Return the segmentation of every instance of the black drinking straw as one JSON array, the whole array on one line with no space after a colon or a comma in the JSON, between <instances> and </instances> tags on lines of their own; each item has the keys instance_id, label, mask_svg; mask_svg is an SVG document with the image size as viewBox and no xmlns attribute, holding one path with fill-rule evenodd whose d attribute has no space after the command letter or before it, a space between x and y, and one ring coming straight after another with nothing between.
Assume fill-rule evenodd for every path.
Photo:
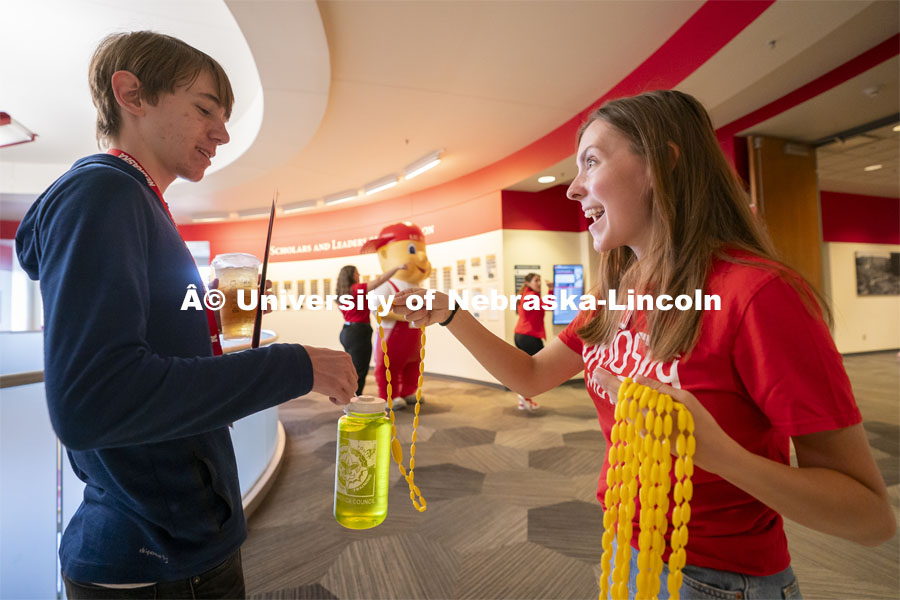
<instances>
[{"instance_id":1,"label":"black drinking straw","mask_svg":"<svg viewBox=\"0 0 900 600\"><path fill-rule=\"evenodd\" d=\"M275 211L278 196L278 192L276 188L273 196L268 226L268 230L263 263L259 286L258 303L251 343L251 348L259 348L261 330L261 323L263 312L263 296L265 292L266 284L267 270Z\"/></svg>"}]
</instances>

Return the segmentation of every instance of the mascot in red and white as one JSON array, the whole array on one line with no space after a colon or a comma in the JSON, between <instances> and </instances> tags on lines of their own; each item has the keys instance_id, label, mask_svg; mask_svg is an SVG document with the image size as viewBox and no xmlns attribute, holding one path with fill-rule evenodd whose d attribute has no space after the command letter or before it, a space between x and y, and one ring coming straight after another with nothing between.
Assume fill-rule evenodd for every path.
<instances>
[{"instance_id":1,"label":"mascot in red and white","mask_svg":"<svg viewBox=\"0 0 900 600\"><path fill-rule=\"evenodd\" d=\"M370 296L386 298L408 288L421 287L421 282L429 276L432 268L427 256L425 236L419 227L409 222L390 224L382 229L377 238L370 240L363 245L361 253L377 252L382 271L386 272L403 264L407 268L399 270L387 282L368 292ZM395 410L414 403L419 374L421 342L421 331L411 326L399 315L391 313L382 320L390 362L390 368L393 398L392 405ZM375 346L375 377L380 398L387 398L387 384L381 340L379 337Z\"/></svg>"}]
</instances>

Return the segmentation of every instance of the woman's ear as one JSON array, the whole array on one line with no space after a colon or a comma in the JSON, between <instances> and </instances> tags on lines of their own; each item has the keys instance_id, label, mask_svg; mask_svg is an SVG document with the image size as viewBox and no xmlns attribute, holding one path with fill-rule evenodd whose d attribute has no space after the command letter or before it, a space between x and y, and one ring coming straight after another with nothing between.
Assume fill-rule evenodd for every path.
<instances>
[{"instance_id":1,"label":"woman's ear","mask_svg":"<svg viewBox=\"0 0 900 600\"><path fill-rule=\"evenodd\" d=\"M671 164L671 169L673 170L678 161L680 154L680 149L674 142L670 141L668 142Z\"/></svg>"},{"instance_id":2,"label":"woman's ear","mask_svg":"<svg viewBox=\"0 0 900 600\"><path fill-rule=\"evenodd\" d=\"M123 110L135 115L142 115L144 110L140 93L141 82L134 74L128 71L121 70L114 73L111 78L111 84L114 95L118 104Z\"/></svg>"}]
</instances>

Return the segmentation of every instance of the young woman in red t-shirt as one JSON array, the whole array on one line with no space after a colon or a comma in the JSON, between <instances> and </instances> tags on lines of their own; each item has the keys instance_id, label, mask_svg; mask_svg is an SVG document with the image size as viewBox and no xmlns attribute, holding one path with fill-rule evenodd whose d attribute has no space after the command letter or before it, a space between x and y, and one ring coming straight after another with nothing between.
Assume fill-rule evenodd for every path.
<instances>
[{"instance_id":1,"label":"young woman in red t-shirt","mask_svg":"<svg viewBox=\"0 0 900 600\"><path fill-rule=\"evenodd\" d=\"M514 340L516 347L532 356L545 347L543 341L546 337L544 326L544 320L545 310L540 300L541 278L539 274L532 272L525 275L523 285L518 293L521 297L517 307L518 319L514 331ZM518 394L518 409L533 411L539 408L539 403ZM537 296L537 301L533 300L529 301L529 309L524 305L527 296Z\"/></svg>"},{"instance_id":2,"label":"young woman in red t-shirt","mask_svg":"<svg viewBox=\"0 0 900 600\"><path fill-rule=\"evenodd\" d=\"M340 271L337 279L336 292L337 296L351 295L354 299L354 308L349 310L340 309L345 319L339 338L344 350L350 355L357 373L358 383L356 393L357 397L362 394L368 369L372 354L372 338L373 330L370 323L370 312L367 307L365 298L368 290L376 288L389 279L398 271L407 267L404 265L391 269L369 283L359 283L359 273L355 265L345 265Z\"/></svg>"},{"instance_id":3,"label":"young woman in red t-shirt","mask_svg":"<svg viewBox=\"0 0 900 600\"><path fill-rule=\"evenodd\" d=\"M721 310L652 310L625 312L602 308L582 315L534 357L510 347L465 311L449 311L445 296L438 294L430 311L408 311L404 302L413 289L395 298L395 310L417 326L440 322L502 383L526 397L551 389L582 369L608 445L619 381L628 375L681 401L692 413L696 424L694 491L681 598L799 597L799 587L791 569L782 516L811 528L866 545L881 544L895 535L896 523L883 479L874 461L848 379L822 312L830 317L823 301L800 276L777 260L772 243L751 212L742 186L720 149L707 111L692 97L676 91L658 91L610 101L592 113L578 134L577 175L566 193L593 223L588 227L601 265L594 297L608 303L613 289L621 302L630 288L644 295L719 294ZM632 553L630 593L635 593L637 551ZM659 598L668 598L665 568ZM606 481L601 475L598 496L603 503ZM797 467L790 466L790 441L794 445ZM640 510L635 511L633 531L638 535Z\"/></svg>"}]
</instances>

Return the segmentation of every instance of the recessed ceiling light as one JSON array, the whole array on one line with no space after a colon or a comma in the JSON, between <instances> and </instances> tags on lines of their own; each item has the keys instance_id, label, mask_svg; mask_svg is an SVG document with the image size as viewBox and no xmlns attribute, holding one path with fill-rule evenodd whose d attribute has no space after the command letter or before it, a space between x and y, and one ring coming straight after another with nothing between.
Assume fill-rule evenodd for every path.
<instances>
[{"instance_id":1,"label":"recessed ceiling light","mask_svg":"<svg viewBox=\"0 0 900 600\"><path fill-rule=\"evenodd\" d=\"M874 171L879 170L883 168L883 164L876 164L874 165L865 166L864 171L870 172L868 171Z\"/></svg>"},{"instance_id":2,"label":"recessed ceiling light","mask_svg":"<svg viewBox=\"0 0 900 600\"><path fill-rule=\"evenodd\" d=\"M863 94L871 98L874 98L878 96L881 90L882 86L880 85L873 85L863 89Z\"/></svg>"},{"instance_id":3,"label":"recessed ceiling light","mask_svg":"<svg viewBox=\"0 0 900 600\"><path fill-rule=\"evenodd\" d=\"M407 166L404 170L404 179L409 180L424 172L433 168L439 164L441 160L441 155L444 150L442 149L433 152L426 156Z\"/></svg>"},{"instance_id":4,"label":"recessed ceiling light","mask_svg":"<svg viewBox=\"0 0 900 600\"><path fill-rule=\"evenodd\" d=\"M219 222L227 220L230 214L226 212L214 212L212 213L200 213L192 215L192 223L204 223Z\"/></svg>"},{"instance_id":5,"label":"recessed ceiling light","mask_svg":"<svg viewBox=\"0 0 900 600\"><path fill-rule=\"evenodd\" d=\"M324 200L325 205L333 205L353 200L357 198L357 190L346 190L346 191L330 195L325 197Z\"/></svg>"},{"instance_id":6,"label":"recessed ceiling light","mask_svg":"<svg viewBox=\"0 0 900 600\"><path fill-rule=\"evenodd\" d=\"M547 176L542 176L538 178L537 182L544 184L548 183L552 183L556 181L556 177L549 175L545 175Z\"/></svg>"},{"instance_id":7,"label":"recessed ceiling light","mask_svg":"<svg viewBox=\"0 0 900 600\"><path fill-rule=\"evenodd\" d=\"M364 188L364 192L366 196L369 196L379 192L393 187L397 185L398 181L397 175L391 175L369 183Z\"/></svg>"},{"instance_id":8,"label":"recessed ceiling light","mask_svg":"<svg viewBox=\"0 0 900 600\"><path fill-rule=\"evenodd\" d=\"M249 209L238 211L238 218L249 218L267 216L270 214L270 207L261 207L257 208Z\"/></svg>"},{"instance_id":9,"label":"recessed ceiling light","mask_svg":"<svg viewBox=\"0 0 900 600\"><path fill-rule=\"evenodd\" d=\"M312 200L307 200L290 204L286 204L282 206L283 214L289 214L302 211L311 209L316 207L318 200L316 199L310 199Z\"/></svg>"}]
</instances>

